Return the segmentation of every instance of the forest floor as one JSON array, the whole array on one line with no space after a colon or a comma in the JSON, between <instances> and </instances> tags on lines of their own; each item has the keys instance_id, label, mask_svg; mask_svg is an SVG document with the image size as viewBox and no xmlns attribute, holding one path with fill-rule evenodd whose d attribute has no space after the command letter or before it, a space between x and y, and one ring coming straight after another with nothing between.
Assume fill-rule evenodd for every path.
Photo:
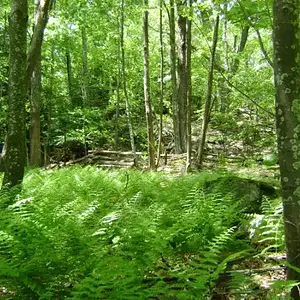
<instances>
[{"instance_id":1,"label":"forest floor","mask_svg":"<svg viewBox=\"0 0 300 300\"><path fill-rule=\"evenodd\" d=\"M285 257L283 241L282 211L279 194L278 167L255 164L244 166L239 163L217 162L206 162L204 170L185 175L184 155L169 155L167 165L162 164L157 173L128 169L115 171L113 164L105 171L88 165L84 168L70 164L68 168L30 171L25 178L23 190L17 205L12 207L7 218L0 219L0 267L6 266L6 273L0 270L0 299L60 299L65 294L71 299L216 299L232 300L243 299L287 299L288 284L284 284L285 274ZM7 249L15 254L14 259L5 263ZM10 238L16 241L16 248L8 246ZM21 228L22 234L11 230L11 226ZM46 270L43 264L50 265L52 269ZM109 278L119 278L113 284ZM111 162L108 153L104 159ZM24 257L19 255L24 251L28 254ZM101 279L102 274L104 269L107 274ZM23 298L20 293L30 293ZM3 238L4 233L8 235L8 239ZM54 251L59 246L60 252ZM113 265L120 266L114 270ZM103 153L98 155L103 159ZM65 266L62 270L60 264Z\"/></svg>"}]
</instances>

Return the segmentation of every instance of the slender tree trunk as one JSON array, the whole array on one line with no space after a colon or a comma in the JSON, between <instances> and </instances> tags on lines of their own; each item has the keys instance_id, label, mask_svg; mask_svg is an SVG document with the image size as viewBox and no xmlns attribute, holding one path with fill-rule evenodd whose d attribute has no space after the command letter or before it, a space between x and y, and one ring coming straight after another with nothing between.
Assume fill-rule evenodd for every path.
<instances>
[{"instance_id":1,"label":"slender tree trunk","mask_svg":"<svg viewBox=\"0 0 300 300\"><path fill-rule=\"evenodd\" d=\"M187 153L186 160L186 172L190 171L191 165L192 146L191 135L191 98L192 92L191 71L191 60L192 36L191 32L192 26L192 15L188 16L190 17L187 22L187 56L186 63L187 85L187 93L186 114L186 149ZM190 15L192 12L192 0L189 0L189 5Z\"/></svg>"},{"instance_id":2,"label":"slender tree trunk","mask_svg":"<svg viewBox=\"0 0 300 300\"><path fill-rule=\"evenodd\" d=\"M237 50L237 54L239 54L243 52L245 48L249 33L249 26L245 26L242 30L241 35L239 46ZM230 70L230 74L232 74L232 77L238 71L240 60L238 56L236 56L236 57L234 60Z\"/></svg>"},{"instance_id":3,"label":"slender tree trunk","mask_svg":"<svg viewBox=\"0 0 300 300\"><path fill-rule=\"evenodd\" d=\"M83 77L82 90L83 106L86 106L88 102L89 98L89 79L88 60L88 45L86 31L85 25L83 25L81 29L82 39L82 58L83 68L82 73Z\"/></svg>"},{"instance_id":4,"label":"slender tree trunk","mask_svg":"<svg viewBox=\"0 0 300 300\"><path fill-rule=\"evenodd\" d=\"M120 94L121 76L120 57L120 48L118 47L117 61L118 67L117 81L116 94L117 97L116 102L115 123L114 121L115 131L115 148L118 149L119 147L119 125L120 107Z\"/></svg>"},{"instance_id":5,"label":"slender tree trunk","mask_svg":"<svg viewBox=\"0 0 300 300\"><path fill-rule=\"evenodd\" d=\"M300 82L300 70L299 66L300 46L299 28L300 4L300 0L274 0L273 5L274 18L273 31L275 93L276 113L276 123L278 147L279 161L281 177L284 222L285 230L285 238L288 264L287 279L300 282L300 275L299 271L300 265L300 196L299 188L300 168L299 132ZM291 295L293 299L300 299L299 285L293 288Z\"/></svg>"},{"instance_id":6,"label":"slender tree trunk","mask_svg":"<svg viewBox=\"0 0 300 300\"><path fill-rule=\"evenodd\" d=\"M51 1L47 1L37 0L36 3L35 21L33 37L30 47L27 59L27 76L29 76L32 70L31 85L31 89L30 106L31 110L30 115L30 121L31 125L30 132L30 147L29 164L34 167L38 167L42 165L41 146L40 134L41 130L41 123L40 116L42 103L41 98L42 87L41 84L41 50L44 30L48 20L48 13L50 6Z\"/></svg>"},{"instance_id":7,"label":"slender tree trunk","mask_svg":"<svg viewBox=\"0 0 300 300\"><path fill-rule=\"evenodd\" d=\"M255 25L251 20L251 19L248 14L244 6L241 1L238 1L239 5L244 15L245 20L247 21L250 27L253 27L257 35L260 48L263 55L266 60L271 67L273 68L273 63L264 46L263 41L261 37L259 29L257 29Z\"/></svg>"},{"instance_id":8,"label":"slender tree trunk","mask_svg":"<svg viewBox=\"0 0 300 300\"><path fill-rule=\"evenodd\" d=\"M119 141L120 143L119 136L120 126L119 122L120 112L120 102L121 96L120 98L121 80L122 73L121 70L121 49L120 45L121 35L121 16L120 9L118 12L117 27L119 35L119 42L117 50L117 66L118 72L117 72L116 93L116 109L114 119L115 120L114 125L115 134L114 135L115 149L118 150L119 148Z\"/></svg>"},{"instance_id":9,"label":"slender tree trunk","mask_svg":"<svg viewBox=\"0 0 300 300\"><path fill-rule=\"evenodd\" d=\"M219 76L218 79L218 95L219 101L216 101L215 106L216 111L219 111L225 113L228 101L227 99L230 91L223 76ZM223 33L223 46L225 49L225 69L228 71L230 68L229 50L228 31L228 22L227 18L224 18ZM224 13L227 14L228 8L228 3L224 4ZM217 55L217 60L220 61L220 55Z\"/></svg>"},{"instance_id":10,"label":"slender tree trunk","mask_svg":"<svg viewBox=\"0 0 300 300\"><path fill-rule=\"evenodd\" d=\"M226 67L228 70L230 66L229 59L229 49L228 32L228 22L227 18L224 18L224 27L223 38L225 49L225 57ZM225 3L224 6L224 12L226 16L228 12L228 3Z\"/></svg>"},{"instance_id":11,"label":"slender tree trunk","mask_svg":"<svg viewBox=\"0 0 300 300\"><path fill-rule=\"evenodd\" d=\"M31 128L30 129L30 156L29 163L30 161L30 166L35 167L39 167L42 165L41 146L40 134L41 132L41 122L40 118L41 108L42 103L41 102L41 91L42 87L41 80L41 57L38 57L36 63L32 76L31 85L30 109Z\"/></svg>"},{"instance_id":12,"label":"slender tree trunk","mask_svg":"<svg viewBox=\"0 0 300 300\"><path fill-rule=\"evenodd\" d=\"M73 80L72 65L72 61L70 52L68 47L68 49L66 51L66 65L67 71L68 89L70 102L73 107L74 107L78 104L76 103L75 102L73 90Z\"/></svg>"},{"instance_id":13,"label":"slender tree trunk","mask_svg":"<svg viewBox=\"0 0 300 300\"><path fill-rule=\"evenodd\" d=\"M177 100L177 86L176 63L176 42L175 19L175 5L174 0L170 0L169 24L170 32L170 60L171 70L172 92L172 113L173 121L174 141L175 153L182 153L180 138L180 125L179 108Z\"/></svg>"},{"instance_id":14,"label":"slender tree trunk","mask_svg":"<svg viewBox=\"0 0 300 300\"><path fill-rule=\"evenodd\" d=\"M270 66L273 68L273 64L272 60L269 55L267 51L264 46L262 38L260 34L260 31L257 29L255 30L257 34L258 40L260 47L262 53L264 57Z\"/></svg>"},{"instance_id":15,"label":"slender tree trunk","mask_svg":"<svg viewBox=\"0 0 300 300\"><path fill-rule=\"evenodd\" d=\"M147 126L148 148L148 152L149 168L154 171L155 167L154 143L152 112L150 94L150 86L149 63L149 47L148 18L149 14L148 10L148 0L144 0L144 4L145 8L144 12L143 21L144 29L143 27L144 35L144 96L145 102L146 120Z\"/></svg>"},{"instance_id":16,"label":"slender tree trunk","mask_svg":"<svg viewBox=\"0 0 300 300\"><path fill-rule=\"evenodd\" d=\"M27 33L28 5L27 0L11 0L10 30L9 28L10 42L9 71L9 85L8 108L8 129L6 141L6 151L4 159L5 171L2 188L10 188L23 182L24 168L26 157L26 153L25 142L26 138L25 129L25 106L27 89L26 88L26 37Z\"/></svg>"},{"instance_id":17,"label":"slender tree trunk","mask_svg":"<svg viewBox=\"0 0 300 300\"><path fill-rule=\"evenodd\" d=\"M132 123L131 118L131 113L129 99L127 91L127 81L126 74L125 59L124 38L124 26L125 16L124 11L125 1L123 0L121 2L121 31L120 44L121 48L122 66L122 68L123 90L125 98L126 112L127 120L129 131L131 147L131 149L135 157L136 150L134 138L134 132Z\"/></svg>"},{"instance_id":18,"label":"slender tree trunk","mask_svg":"<svg viewBox=\"0 0 300 300\"><path fill-rule=\"evenodd\" d=\"M36 14L36 18L33 35L31 41L29 48L27 57L26 74L26 85L28 91L31 79L31 78L36 62L41 55L41 51L44 33L44 30L48 21L48 16L51 4L51 0L39 0Z\"/></svg>"},{"instance_id":19,"label":"slender tree trunk","mask_svg":"<svg viewBox=\"0 0 300 300\"><path fill-rule=\"evenodd\" d=\"M160 101L159 122L159 138L157 152L157 154L156 169L159 165L160 158L162 151L162 144L163 124L163 108L164 88L164 84L163 80L164 76L164 55L163 34L163 13L162 15L163 9L163 0L160 0L160 4L159 9L160 7L159 20L160 18L159 26L160 30L159 34L160 40Z\"/></svg>"},{"instance_id":20,"label":"slender tree trunk","mask_svg":"<svg viewBox=\"0 0 300 300\"><path fill-rule=\"evenodd\" d=\"M9 42L8 35L9 35L7 23L10 21L8 19L9 17L6 11L5 13L4 20L3 40L1 47L3 52L8 59L9 55L9 47L8 40ZM4 164L4 159L1 158L4 157L6 148L6 140L7 132L6 127L4 134L4 140L2 141L3 145L2 150L0 154L0 171L3 172L5 171ZM0 108L2 111L3 107L3 101L2 97L6 95L7 93L7 85L5 81L0 81Z\"/></svg>"},{"instance_id":21,"label":"slender tree trunk","mask_svg":"<svg viewBox=\"0 0 300 300\"><path fill-rule=\"evenodd\" d=\"M187 93L187 81L186 64L187 60L186 53L187 43L186 39L187 35L187 18L183 14L186 7L185 1L180 0L177 1L178 21L179 36L178 53L177 76L177 102L179 113L179 126L180 146L181 152L186 151L186 135L187 131L186 126L186 115Z\"/></svg>"},{"instance_id":22,"label":"slender tree trunk","mask_svg":"<svg viewBox=\"0 0 300 300\"><path fill-rule=\"evenodd\" d=\"M52 98L54 98L54 45L52 45L51 52L51 68L50 75L50 95L51 95L47 100L47 113L46 118L47 130L45 139L44 144L44 166L46 167L50 161L49 159L50 145L51 126L52 124L51 120L52 116Z\"/></svg>"},{"instance_id":23,"label":"slender tree trunk","mask_svg":"<svg viewBox=\"0 0 300 300\"><path fill-rule=\"evenodd\" d=\"M213 37L213 42L211 55L209 67L208 78L208 83L206 97L205 109L203 119L201 131L200 144L199 143L197 162L198 167L201 168L203 160L204 152L204 148L206 140L206 136L210 117L211 104L212 96L213 80L213 76L215 61L215 56L217 45L218 38L219 22L219 16L217 16L215 23Z\"/></svg>"}]
</instances>

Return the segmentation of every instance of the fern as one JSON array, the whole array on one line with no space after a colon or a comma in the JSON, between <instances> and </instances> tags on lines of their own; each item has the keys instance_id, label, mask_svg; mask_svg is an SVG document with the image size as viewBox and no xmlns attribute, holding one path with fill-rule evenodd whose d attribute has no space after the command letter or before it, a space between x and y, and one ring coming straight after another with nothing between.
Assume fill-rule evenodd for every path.
<instances>
[{"instance_id":1,"label":"fern","mask_svg":"<svg viewBox=\"0 0 300 300\"><path fill-rule=\"evenodd\" d=\"M197 299L208 297L229 263L245 255L241 241L238 250L231 250L235 244L235 227L240 217L236 199L230 194L211 194L204 192L203 183L208 179L217 176L212 174L203 174L177 178L167 177L161 174L132 171L109 172L90 167L86 168L75 167L56 171L36 171L28 174L24 182L24 188L17 201L0 218L0 280L5 287L9 288L17 299Z\"/></svg>"},{"instance_id":2,"label":"fern","mask_svg":"<svg viewBox=\"0 0 300 300\"><path fill-rule=\"evenodd\" d=\"M261 252L261 254L271 251L282 251L284 247L284 229L282 211L282 206L281 199L274 200L270 201L267 197L264 197L262 203L262 215L252 215L250 223L250 236L253 242L261 244L264 248Z\"/></svg>"}]
</instances>

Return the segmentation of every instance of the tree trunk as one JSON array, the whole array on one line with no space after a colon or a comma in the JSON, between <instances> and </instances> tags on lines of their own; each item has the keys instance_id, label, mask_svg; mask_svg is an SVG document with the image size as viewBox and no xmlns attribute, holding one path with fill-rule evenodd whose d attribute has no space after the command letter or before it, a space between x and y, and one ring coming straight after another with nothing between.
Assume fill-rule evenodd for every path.
<instances>
[{"instance_id":1,"label":"tree trunk","mask_svg":"<svg viewBox=\"0 0 300 300\"><path fill-rule=\"evenodd\" d=\"M26 41L27 31L28 9L27 0L11 0L10 30L9 28L10 42L9 71L9 85L8 108L8 129L6 141L6 151L4 159L5 171L2 188L10 188L23 182L24 168L26 157L26 153L25 142L26 138L25 129L25 106L27 89L26 88Z\"/></svg>"},{"instance_id":2,"label":"tree trunk","mask_svg":"<svg viewBox=\"0 0 300 300\"><path fill-rule=\"evenodd\" d=\"M215 110L221 112L225 113L228 101L227 99L230 91L225 80L223 76L219 76L218 79L218 101L216 101L215 106ZM230 49L229 45L228 34L228 22L227 18L224 18L223 29L223 45L222 45L225 49L225 69L228 71L230 68L229 49ZM226 16L228 9L228 3L224 4L224 12ZM220 54L218 54L216 59L220 62Z\"/></svg>"},{"instance_id":3,"label":"tree trunk","mask_svg":"<svg viewBox=\"0 0 300 300\"><path fill-rule=\"evenodd\" d=\"M170 62L171 70L172 92L172 114L173 120L174 142L175 153L182 153L181 147L180 138L180 124L179 109L177 101L177 86L176 63L176 42L175 19L175 5L174 0L170 0L170 11L168 15L169 17L170 39Z\"/></svg>"},{"instance_id":4,"label":"tree trunk","mask_svg":"<svg viewBox=\"0 0 300 300\"><path fill-rule=\"evenodd\" d=\"M72 64L71 55L69 49L67 49L66 52L66 65L67 71L68 89L70 102L73 107L75 107L77 104L74 98L73 87L73 79L72 68Z\"/></svg>"},{"instance_id":5,"label":"tree trunk","mask_svg":"<svg viewBox=\"0 0 300 300\"><path fill-rule=\"evenodd\" d=\"M152 112L150 94L150 86L149 63L149 48L148 17L149 13L147 9L148 9L148 0L144 0L144 4L145 8L144 12L143 21L144 29L143 27L144 35L144 95L145 105L146 119L147 127L148 149L148 163L151 170L155 169L154 143L153 127L152 116Z\"/></svg>"},{"instance_id":6,"label":"tree trunk","mask_svg":"<svg viewBox=\"0 0 300 300\"><path fill-rule=\"evenodd\" d=\"M201 168L202 166L204 152L204 148L206 140L206 136L210 117L211 104L212 96L213 80L213 76L215 61L215 56L218 38L219 22L219 16L217 16L214 28L213 38L213 42L211 55L209 67L208 78L208 83L206 97L205 109L203 119L201 131L200 144L199 143L197 162L198 167Z\"/></svg>"},{"instance_id":7,"label":"tree trunk","mask_svg":"<svg viewBox=\"0 0 300 300\"><path fill-rule=\"evenodd\" d=\"M52 113L52 98L54 98L54 76L55 78L54 71L54 46L52 43L51 52L51 56L50 83L50 96L47 100L47 112L46 119L47 129L46 136L44 142L44 166L46 167L50 162L49 155L50 149L50 139L51 129L52 121L51 123Z\"/></svg>"},{"instance_id":8,"label":"tree trunk","mask_svg":"<svg viewBox=\"0 0 300 300\"><path fill-rule=\"evenodd\" d=\"M179 0L181 1L177 1L178 21L179 36L178 53L177 76L177 103L179 114L179 126L180 148L181 153L186 151L186 135L187 131L186 126L186 114L187 92L187 85L186 62L187 58L186 56L187 40L186 42L187 32L187 18L183 14L186 6L185 1Z\"/></svg>"},{"instance_id":9,"label":"tree trunk","mask_svg":"<svg viewBox=\"0 0 300 300\"><path fill-rule=\"evenodd\" d=\"M117 58L118 71L117 78L116 97L116 107L114 127L115 127L115 139L114 137L115 143L115 149L118 150L119 148L119 135L120 127L119 123L120 109L120 94L121 76L120 57L120 47L118 47Z\"/></svg>"},{"instance_id":10,"label":"tree trunk","mask_svg":"<svg viewBox=\"0 0 300 300\"><path fill-rule=\"evenodd\" d=\"M32 76L31 85L30 109L30 118L31 122L30 135L30 166L35 167L39 167L42 165L41 146L40 136L41 130L41 122L40 118L41 108L42 103L41 102L41 91L42 87L41 82L41 57L38 57L36 63Z\"/></svg>"},{"instance_id":11,"label":"tree trunk","mask_svg":"<svg viewBox=\"0 0 300 300\"><path fill-rule=\"evenodd\" d=\"M299 22L299 14L300 0L274 0L273 6L274 16L273 32L275 93L276 109L276 123L279 161L281 177L283 208L288 267L287 279L290 280L300 281L300 275L299 271L300 265L300 199L299 186L300 170L299 165L300 161L299 136L300 79L299 58L300 53ZM292 288L292 299L300 299L299 290L299 286ZM299 269L294 269L293 266Z\"/></svg>"},{"instance_id":12,"label":"tree trunk","mask_svg":"<svg viewBox=\"0 0 300 300\"><path fill-rule=\"evenodd\" d=\"M82 88L82 92L83 106L86 106L88 102L89 98L89 80L88 61L88 56L87 58L88 49L87 38L85 25L83 25L81 29L82 37L82 62L83 66L82 73L83 77Z\"/></svg>"},{"instance_id":13,"label":"tree trunk","mask_svg":"<svg viewBox=\"0 0 300 300\"><path fill-rule=\"evenodd\" d=\"M127 120L129 131L131 147L131 149L135 156L136 150L134 138L134 132L132 123L131 118L131 113L129 99L127 91L126 69L125 64L125 59L124 38L124 24L125 18L124 11L125 1L123 0L121 2L121 29L120 44L121 48L122 66L123 87L123 90L125 98L126 112Z\"/></svg>"},{"instance_id":14,"label":"tree trunk","mask_svg":"<svg viewBox=\"0 0 300 300\"><path fill-rule=\"evenodd\" d=\"M273 68L273 64L272 60L269 55L267 51L264 46L263 41L261 37L260 32L257 28L256 30L255 30L257 34L258 40L260 47L262 53L264 57L270 66L271 67Z\"/></svg>"},{"instance_id":15,"label":"tree trunk","mask_svg":"<svg viewBox=\"0 0 300 300\"><path fill-rule=\"evenodd\" d=\"M40 137L41 127L41 123L40 116L42 103L41 98L41 93L42 89L41 82L41 50L44 30L48 20L48 13L50 6L51 1L45 1L37 0L37 7L35 15L35 21L33 37L31 43L29 51L27 58L27 76L31 76L31 86L30 109L31 107L30 116L30 121L31 125L30 132L30 153L29 160L30 166L37 167L42 166L41 145ZM30 73L30 72L32 72L32 77Z\"/></svg>"},{"instance_id":16,"label":"tree trunk","mask_svg":"<svg viewBox=\"0 0 300 300\"><path fill-rule=\"evenodd\" d=\"M249 26L245 26L242 30L241 35L239 46L237 50L237 55L243 52L245 48L249 33ZM240 60L238 56L236 56L236 57L234 60L230 70L230 74L232 74L232 77L238 71Z\"/></svg>"},{"instance_id":17,"label":"tree trunk","mask_svg":"<svg viewBox=\"0 0 300 300\"><path fill-rule=\"evenodd\" d=\"M192 22L192 16L190 15L188 20L187 23L187 56L186 63L187 85L187 93L186 114L186 150L187 154L186 159L186 172L189 172L191 165L192 143L191 138L191 98L192 88L191 83L192 85L191 78L191 60L192 36L191 32ZM192 0L189 0L189 5L190 13L192 13Z\"/></svg>"},{"instance_id":18,"label":"tree trunk","mask_svg":"<svg viewBox=\"0 0 300 300\"><path fill-rule=\"evenodd\" d=\"M160 7L159 5L160 10L159 17L160 21L159 23L160 51L160 100L159 121L159 137L157 151L156 169L159 165L159 163L162 150L162 144L163 124L163 108L164 88L164 80L163 82L164 74L164 63L163 32L163 13L162 15L163 9L163 0L160 0Z\"/></svg>"},{"instance_id":19,"label":"tree trunk","mask_svg":"<svg viewBox=\"0 0 300 300\"><path fill-rule=\"evenodd\" d=\"M239 5L242 10L245 19L248 23L255 31L257 35L258 40L261 51L264 57L270 66L273 68L273 64L272 60L268 54L264 46L263 41L261 37L259 29L257 28L256 27L251 20L251 19L244 6L241 1L240 3L239 1Z\"/></svg>"},{"instance_id":20,"label":"tree trunk","mask_svg":"<svg viewBox=\"0 0 300 300\"><path fill-rule=\"evenodd\" d=\"M26 76L26 86L28 91L30 82L33 71L35 67L36 62L41 55L41 51L42 45L43 40L44 30L48 21L48 15L50 8L51 4L51 0L39 0L36 14L36 18L33 35L31 41L27 57Z\"/></svg>"}]
</instances>

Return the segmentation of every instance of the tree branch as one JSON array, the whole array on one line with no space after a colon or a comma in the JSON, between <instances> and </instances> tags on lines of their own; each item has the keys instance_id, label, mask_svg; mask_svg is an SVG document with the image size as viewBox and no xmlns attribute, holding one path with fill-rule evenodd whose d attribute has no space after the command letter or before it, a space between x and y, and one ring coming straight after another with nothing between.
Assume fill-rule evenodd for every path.
<instances>
[{"instance_id":1,"label":"tree branch","mask_svg":"<svg viewBox=\"0 0 300 300\"><path fill-rule=\"evenodd\" d=\"M263 55L267 61L269 65L273 68L274 68L273 63L264 46L260 33L258 29L255 29L255 30L257 34L258 39L261 50L263 54Z\"/></svg>"}]
</instances>

